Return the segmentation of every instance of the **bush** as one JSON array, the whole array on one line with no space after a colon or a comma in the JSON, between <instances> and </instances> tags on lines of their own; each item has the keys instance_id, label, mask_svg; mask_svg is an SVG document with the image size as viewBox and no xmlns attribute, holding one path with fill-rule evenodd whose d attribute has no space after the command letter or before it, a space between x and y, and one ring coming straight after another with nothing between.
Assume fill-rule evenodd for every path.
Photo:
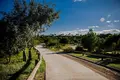
<instances>
[{"instance_id":1,"label":"bush","mask_svg":"<svg viewBox=\"0 0 120 80\"><path fill-rule=\"evenodd\" d=\"M75 50L76 51L84 51L83 47L81 46L77 46Z\"/></svg>"},{"instance_id":2,"label":"bush","mask_svg":"<svg viewBox=\"0 0 120 80\"><path fill-rule=\"evenodd\" d=\"M64 52L73 52L74 51L72 47L67 47L69 48L64 49Z\"/></svg>"},{"instance_id":3,"label":"bush","mask_svg":"<svg viewBox=\"0 0 120 80\"><path fill-rule=\"evenodd\" d=\"M58 44L58 40L56 39L51 39L47 42L47 46L50 47L56 46Z\"/></svg>"},{"instance_id":4,"label":"bush","mask_svg":"<svg viewBox=\"0 0 120 80\"><path fill-rule=\"evenodd\" d=\"M62 44L68 44L69 40L66 38L62 38L62 40L61 38L59 42Z\"/></svg>"},{"instance_id":5,"label":"bush","mask_svg":"<svg viewBox=\"0 0 120 80\"><path fill-rule=\"evenodd\" d=\"M101 49L97 48L95 52L96 53L100 54L104 51Z\"/></svg>"}]
</instances>

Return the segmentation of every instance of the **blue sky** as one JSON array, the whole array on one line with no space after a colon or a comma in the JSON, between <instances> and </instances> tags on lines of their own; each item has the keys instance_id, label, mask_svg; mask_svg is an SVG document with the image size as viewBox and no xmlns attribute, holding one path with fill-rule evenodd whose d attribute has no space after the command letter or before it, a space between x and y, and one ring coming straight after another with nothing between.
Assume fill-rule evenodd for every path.
<instances>
[{"instance_id":1,"label":"blue sky","mask_svg":"<svg viewBox=\"0 0 120 80\"><path fill-rule=\"evenodd\" d=\"M56 10L60 10L60 18L52 24L52 25L45 33L45 34L58 33L63 33L63 32L67 33L72 32L79 31L79 32L83 30L84 32L84 30L88 31L89 28L93 28L96 31L103 31L112 30L120 32L120 0L46 0L46 3L52 2L52 3L56 4ZM13 4L13 0L0 0L0 11L8 11L12 9ZM36 0L39 1L43 1L41 0Z\"/></svg>"}]
</instances>

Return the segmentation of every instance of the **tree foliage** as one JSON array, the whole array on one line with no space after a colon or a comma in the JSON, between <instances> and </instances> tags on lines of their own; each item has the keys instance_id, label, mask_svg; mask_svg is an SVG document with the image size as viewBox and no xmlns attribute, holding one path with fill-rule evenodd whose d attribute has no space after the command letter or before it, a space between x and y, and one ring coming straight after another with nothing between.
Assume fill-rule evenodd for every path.
<instances>
[{"instance_id":1,"label":"tree foliage","mask_svg":"<svg viewBox=\"0 0 120 80\"><path fill-rule=\"evenodd\" d=\"M32 47L34 42L33 41L33 37L42 32L46 30L46 28L50 27L52 22L59 18L59 12L57 11L55 11L53 4L49 5L45 4L44 5L40 3L36 2L34 1L36 0L30 0L29 4L28 2L27 4L26 0L14 0L14 5L13 9L9 12L8 13L4 12L2 12L0 13L4 16L3 17L0 21L0 35L2 39L1 41L0 39L0 44L1 48L0 50L1 56L8 54L11 55L11 54L15 54L17 50L22 50L26 47L30 48Z\"/></svg>"},{"instance_id":2,"label":"tree foliage","mask_svg":"<svg viewBox=\"0 0 120 80\"><path fill-rule=\"evenodd\" d=\"M68 38L61 38L59 42L62 44L68 44L69 41Z\"/></svg>"},{"instance_id":3,"label":"tree foliage","mask_svg":"<svg viewBox=\"0 0 120 80\"><path fill-rule=\"evenodd\" d=\"M89 30L88 34L84 35L82 39L82 43L83 47L88 49L89 51L93 51L95 49L97 41L98 41L98 37L97 37L96 33L95 33L91 30Z\"/></svg>"}]
</instances>

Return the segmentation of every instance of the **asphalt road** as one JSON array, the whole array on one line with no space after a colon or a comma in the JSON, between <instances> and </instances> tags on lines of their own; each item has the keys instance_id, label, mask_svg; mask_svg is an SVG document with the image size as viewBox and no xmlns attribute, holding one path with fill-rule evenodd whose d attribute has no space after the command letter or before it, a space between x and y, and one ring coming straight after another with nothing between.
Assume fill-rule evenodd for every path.
<instances>
[{"instance_id":1,"label":"asphalt road","mask_svg":"<svg viewBox=\"0 0 120 80\"><path fill-rule=\"evenodd\" d=\"M40 47L42 46L37 46L37 48L43 56L46 62L46 80L109 80L103 76L102 76L99 74L88 68L77 62L65 57L58 54L53 54L56 52L53 52L47 49Z\"/></svg>"}]
</instances>

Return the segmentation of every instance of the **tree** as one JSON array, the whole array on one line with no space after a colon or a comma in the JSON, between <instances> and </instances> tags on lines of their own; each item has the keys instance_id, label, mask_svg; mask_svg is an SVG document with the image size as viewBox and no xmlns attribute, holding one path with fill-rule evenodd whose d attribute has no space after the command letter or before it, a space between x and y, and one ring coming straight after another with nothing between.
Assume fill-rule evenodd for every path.
<instances>
[{"instance_id":1,"label":"tree","mask_svg":"<svg viewBox=\"0 0 120 80\"><path fill-rule=\"evenodd\" d=\"M86 48L90 51L94 51L94 49L95 49L98 38L96 34L96 32L95 34L91 28L88 33L89 34L84 35L82 39L82 44L84 48Z\"/></svg>"},{"instance_id":2,"label":"tree","mask_svg":"<svg viewBox=\"0 0 120 80\"><path fill-rule=\"evenodd\" d=\"M50 38L47 43L48 48L49 47L58 46L58 40L53 38Z\"/></svg>"},{"instance_id":3,"label":"tree","mask_svg":"<svg viewBox=\"0 0 120 80\"><path fill-rule=\"evenodd\" d=\"M68 44L69 40L68 42L68 38L61 38L59 42L62 44Z\"/></svg>"},{"instance_id":4,"label":"tree","mask_svg":"<svg viewBox=\"0 0 120 80\"><path fill-rule=\"evenodd\" d=\"M120 50L120 38L117 42L116 47L117 50Z\"/></svg>"},{"instance_id":5,"label":"tree","mask_svg":"<svg viewBox=\"0 0 120 80\"><path fill-rule=\"evenodd\" d=\"M50 27L52 22L59 18L59 12L57 11L55 11L53 4L51 5L44 4L46 5L44 5L40 3L36 2L34 1L36 0L30 0L30 2L28 3L24 0L14 0L14 5L13 9L9 12L8 13L4 12L2 12L0 13L4 16L3 17L0 21L0 31L1 31L0 35L2 35L2 40L0 40L0 46L2 46L0 50L0 53L4 54L4 57L6 54L10 56L16 52L18 50L24 50L25 47L27 47L31 48L33 45L33 40L34 36L35 36L40 33L46 30L46 28Z\"/></svg>"},{"instance_id":6,"label":"tree","mask_svg":"<svg viewBox=\"0 0 120 80\"><path fill-rule=\"evenodd\" d=\"M105 39L103 38L98 37L97 43L96 44L97 48L96 52L99 53L101 53L104 49L104 45Z\"/></svg>"},{"instance_id":7,"label":"tree","mask_svg":"<svg viewBox=\"0 0 120 80\"><path fill-rule=\"evenodd\" d=\"M112 43L112 48L113 54L117 52L115 51L116 49L116 43L114 43L116 42Z\"/></svg>"},{"instance_id":8,"label":"tree","mask_svg":"<svg viewBox=\"0 0 120 80\"><path fill-rule=\"evenodd\" d=\"M106 50L110 50L108 51L112 50L112 44L117 42L119 40L120 36L119 34L116 34L112 35L112 34L108 36L105 40L104 46Z\"/></svg>"}]
</instances>

